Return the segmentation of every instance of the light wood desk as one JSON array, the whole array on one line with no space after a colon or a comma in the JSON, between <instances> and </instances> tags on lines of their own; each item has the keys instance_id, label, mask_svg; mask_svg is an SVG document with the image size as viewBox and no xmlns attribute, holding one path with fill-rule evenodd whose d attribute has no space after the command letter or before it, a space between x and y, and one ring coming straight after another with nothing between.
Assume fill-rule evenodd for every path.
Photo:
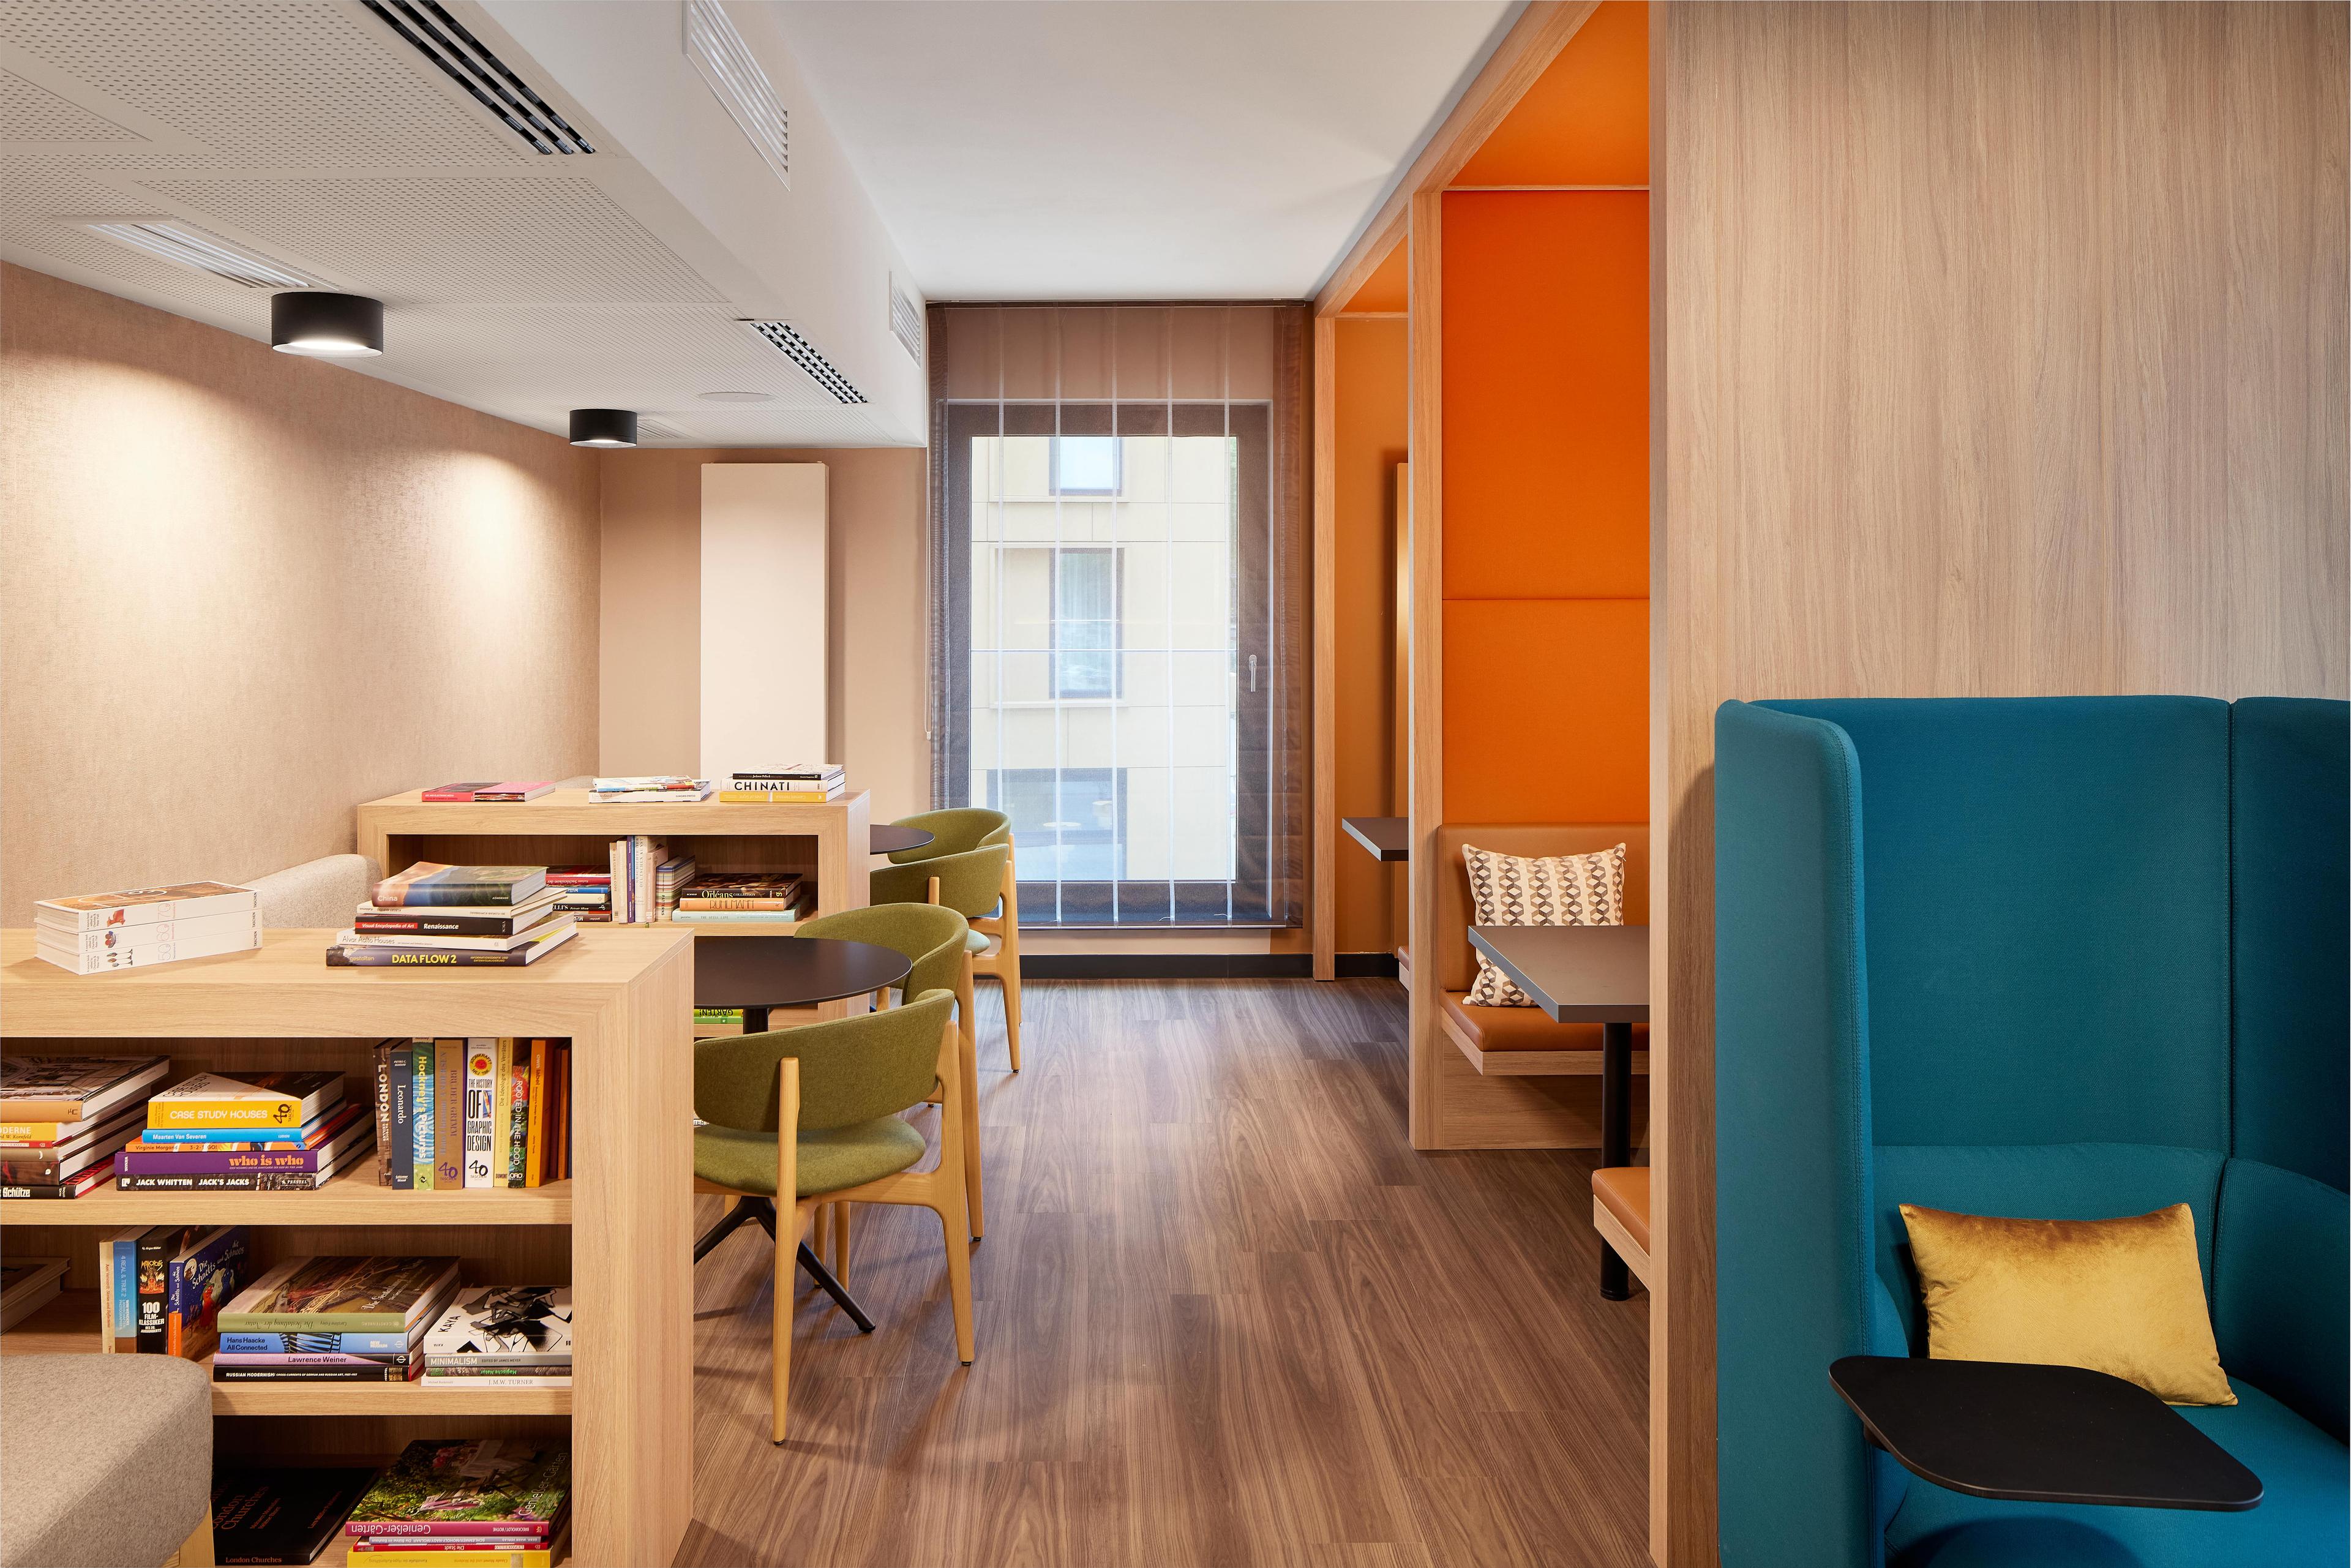
<instances>
[{"instance_id":1,"label":"light wood desk","mask_svg":"<svg viewBox=\"0 0 2351 1568\"><path fill-rule=\"evenodd\" d=\"M389 875L422 860L460 864L605 864L611 840L638 833L663 839L674 853L692 853L703 872L794 872L813 875L820 915L868 904L870 796L862 789L824 803L705 802L600 803L591 801L584 780L572 780L534 801L504 803L425 803L414 789L362 804L357 810L357 848ZM789 935L794 922L693 923L694 928L714 935Z\"/></svg>"},{"instance_id":2,"label":"light wood desk","mask_svg":"<svg viewBox=\"0 0 2351 1568\"><path fill-rule=\"evenodd\" d=\"M0 1032L12 1051L172 1055L174 1071L340 1066L351 1095L372 1098L372 1045L387 1038L474 1035L569 1037L573 1046L573 1179L538 1188L407 1193L376 1186L372 1158L316 1193L120 1193L110 1183L75 1200L0 1199L0 1235L9 1254L67 1256L74 1263L66 1296L0 1341L0 1352L100 1350L95 1281L97 1236L115 1227L167 1223L251 1224L256 1264L310 1252L459 1255L466 1283L572 1283L577 1317L572 1388L448 1392L409 1385L215 1385L214 1406L218 1423L215 1446L225 1457L384 1458L414 1438L445 1435L567 1437L574 1458L570 1562L620 1568L672 1561L692 1513L691 1009L694 943L688 926L587 928L562 949L525 969L410 970L328 968L329 931L272 930L258 951L81 977L37 959L28 930L0 932Z\"/></svg>"}]
</instances>

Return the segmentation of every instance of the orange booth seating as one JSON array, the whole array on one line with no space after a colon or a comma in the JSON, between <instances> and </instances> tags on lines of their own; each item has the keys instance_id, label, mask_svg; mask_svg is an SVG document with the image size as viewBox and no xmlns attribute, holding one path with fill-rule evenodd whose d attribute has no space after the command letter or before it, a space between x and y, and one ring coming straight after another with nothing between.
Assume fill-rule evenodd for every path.
<instances>
[{"instance_id":1,"label":"orange booth seating","mask_svg":"<svg viewBox=\"0 0 2351 1568\"><path fill-rule=\"evenodd\" d=\"M1626 845L1624 924L1648 924L1649 838L1646 823L1612 824L1445 824L1437 829L1437 896L1430 979L1439 988L1438 1022L1447 1035L1481 1074L1546 1075L1600 1073L1602 1025L1555 1022L1536 1008L1471 1007L1465 1000L1477 973L1477 958L1466 935L1476 913L1461 848L1465 843L1517 856L1541 857L1593 852ZM1647 1073L1647 1024L1634 1025L1634 1072Z\"/></svg>"}]
</instances>

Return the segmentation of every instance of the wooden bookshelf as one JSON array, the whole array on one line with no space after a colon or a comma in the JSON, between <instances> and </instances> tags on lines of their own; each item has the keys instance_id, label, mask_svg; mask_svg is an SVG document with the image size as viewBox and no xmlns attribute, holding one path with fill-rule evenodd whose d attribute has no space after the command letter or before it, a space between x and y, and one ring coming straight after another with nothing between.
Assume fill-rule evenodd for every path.
<instances>
[{"instance_id":1,"label":"wooden bookshelf","mask_svg":"<svg viewBox=\"0 0 2351 1568\"><path fill-rule=\"evenodd\" d=\"M78 1199L0 1201L0 1233L10 1254L53 1253L75 1260L67 1292L0 1338L0 1354L99 1350L94 1237L108 1227L172 1222L254 1225L257 1258L318 1251L449 1252L461 1257L468 1282L571 1282L576 1312L573 1387L450 1391L411 1385L214 1385L221 1452L268 1458L364 1440L371 1452L421 1437L568 1429L573 1461L572 1561L606 1565L666 1563L675 1555L692 1512L690 926L597 927L527 969L406 970L328 968L329 931L270 931L258 951L83 977L39 961L29 931L0 932L0 1034L12 1049L134 1053L167 1050L175 1061L243 1067L307 1060L351 1069L379 1039L448 1035L568 1036L574 1049L574 1178L541 1188L402 1193L375 1186L371 1160L313 1193L122 1193L107 1185Z\"/></svg>"},{"instance_id":2,"label":"wooden bookshelf","mask_svg":"<svg viewBox=\"0 0 2351 1568\"><path fill-rule=\"evenodd\" d=\"M391 874L420 861L478 864L603 864L611 840L639 833L663 839L674 852L692 852L701 871L795 872L814 877L820 915L868 904L870 795L862 789L821 804L721 801L596 804L580 780L534 800L507 803L425 803L420 791L407 791L362 804L357 810L357 849ZM789 935L793 922L681 923L681 927L712 935Z\"/></svg>"}]
</instances>

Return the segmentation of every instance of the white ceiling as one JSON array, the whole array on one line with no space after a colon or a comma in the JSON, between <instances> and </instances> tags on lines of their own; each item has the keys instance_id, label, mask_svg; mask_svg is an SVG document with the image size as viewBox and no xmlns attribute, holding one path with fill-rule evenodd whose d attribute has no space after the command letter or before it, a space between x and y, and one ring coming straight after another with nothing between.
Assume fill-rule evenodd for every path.
<instances>
[{"instance_id":1,"label":"white ceiling","mask_svg":"<svg viewBox=\"0 0 2351 1568\"><path fill-rule=\"evenodd\" d=\"M1398 170L1489 53L1518 7L1508 0L1165 0L1078 4L1053 0L790 0L772 7L831 125L925 292L935 299L1296 298L1311 295L1348 246Z\"/></svg>"}]
</instances>

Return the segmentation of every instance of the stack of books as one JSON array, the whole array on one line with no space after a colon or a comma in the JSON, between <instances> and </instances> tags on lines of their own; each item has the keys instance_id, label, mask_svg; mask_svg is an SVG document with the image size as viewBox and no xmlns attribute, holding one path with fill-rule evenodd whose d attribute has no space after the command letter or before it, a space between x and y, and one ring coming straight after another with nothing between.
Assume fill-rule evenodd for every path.
<instances>
[{"instance_id":1,"label":"stack of books","mask_svg":"<svg viewBox=\"0 0 2351 1568\"><path fill-rule=\"evenodd\" d=\"M308 1568L340 1533L342 1525L380 1472L375 1466L299 1465L278 1469L215 1469L212 1492L212 1532L215 1562L225 1564L284 1564Z\"/></svg>"},{"instance_id":2,"label":"stack of books","mask_svg":"<svg viewBox=\"0 0 2351 1568\"><path fill-rule=\"evenodd\" d=\"M375 1049L376 1176L379 1185L402 1190L453 1191L469 1187L538 1186L568 1178L570 1173L569 1041L564 1040L476 1037L386 1041Z\"/></svg>"},{"instance_id":3,"label":"stack of books","mask_svg":"<svg viewBox=\"0 0 2351 1568\"><path fill-rule=\"evenodd\" d=\"M332 967L518 967L533 963L576 935L577 916L559 909L560 891L548 888L546 868L535 866L455 866L422 862L376 884L368 904L356 910L352 927L340 933L326 955Z\"/></svg>"},{"instance_id":4,"label":"stack of books","mask_svg":"<svg viewBox=\"0 0 2351 1568\"><path fill-rule=\"evenodd\" d=\"M568 1287L500 1287L467 1288L424 1337L423 1386L477 1390L486 1386L569 1387L571 1377L571 1292Z\"/></svg>"},{"instance_id":5,"label":"stack of books","mask_svg":"<svg viewBox=\"0 0 2351 1568\"><path fill-rule=\"evenodd\" d=\"M257 948L262 941L257 894L251 888L214 882L196 883L39 901L35 904L37 953L40 958L80 975L179 961Z\"/></svg>"},{"instance_id":6,"label":"stack of books","mask_svg":"<svg viewBox=\"0 0 2351 1568\"><path fill-rule=\"evenodd\" d=\"M441 1439L413 1441L357 1504L344 1526L350 1564L384 1568L549 1568L565 1551L569 1503L569 1453L564 1447L533 1448L528 1440L511 1438Z\"/></svg>"},{"instance_id":7,"label":"stack of books","mask_svg":"<svg viewBox=\"0 0 2351 1568\"><path fill-rule=\"evenodd\" d=\"M422 800L428 803L518 802L538 799L554 789L554 782L548 780L473 781L449 783L422 791Z\"/></svg>"},{"instance_id":8,"label":"stack of books","mask_svg":"<svg viewBox=\"0 0 2351 1568\"><path fill-rule=\"evenodd\" d=\"M712 792L710 780L683 776L596 777L591 783L590 797L592 803L672 803L698 801L709 799Z\"/></svg>"},{"instance_id":9,"label":"stack of books","mask_svg":"<svg viewBox=\"0 0 2351 1568\"><path fill-rule=\"evenodd\" d=\"M219 1310L240 1291L249 1271L250 1239L246 1227L165 1226L131 1228L99 1236L98 1242L98 1277L101 1320L101 1350L112 1354L155 1354L201 1360L215 1352Z\"/></svg>"},{"instance_id":10,"label":"stack of books","mask_svg":"<svg viewBox=\"0 0 2351 1568\"><path fill-rule=\"evenodd\" d=\"M841 764L803 763L771 771L737 771L729 775L719 799L728 801L752 801L821 803L839 798L845 792L845 773Z\"/></svg>"},{"instance_id":11,"label":"stack of books","mask_svg":"<svg viewBox=\"0 0 2351 1568\"><path fill-rule=\"evenodd\" d=\"M741 873L700 874L678 894L673 918L686 923L775 922L800 920L811 900L808 878L795 873Z\"/></svg>"},{"instance_id":12,"label":"stack of books","mask_svg":"<svg viewBox=\"0 0 2351 1568\"><path fill-rule=\"evenodd\" d=\"M59 1295L70 1260L63 1258L22 1257L0 1264L0 1333L12 1329Z\"/></svg>"},{"instance_id":13,"label":"stack of books","mask_svg":"<svg viewBox=\"0 0 2351 1568\"><path fill-rule=\"evenodd\" d=\"M217 1313L220 1351L213 1357L215 1382L409 1382L422 1375L424 1336L457 1290L458 1260L453 1257L302 1257L285 1260L265 1273Z\"/></svg>"},{"instance_id":14,"label":"stack of books","mask_svg":"<svg viewBox=\"0 0 2351 1568\"><path fill-rule=\"evenodd\" d=\"M116 1184L122 1190L299 1191L318 1189L366 1154L375 1142L376 1129L362 1103L348 1101L340 1071L246 1071L235 1076L204 1071L152 1095L146 1103L145 1127L112 1156Z\"/></svg>"},{"instance_id":15,"label":"stack of books","mask_svg":"<svg viewBox=\"0 0 2351 1568\"><path fill-rule=\"evenodd\" d=\"M11 1197L73 1198L112 1177L117 1153L139 1136L146 1122L147 1102L169 1071L169 1059L162 1056L24 1056L0 1058L0 1194Z\"/></svg>"},{"instance_id":16,"label":"stack of books","mask_svg":"<svg viewBox=\"0 0 2351 1568\"><path fill-rule=\"evenodd\" d=\"M611 868L607 865L582 865L550 866L546 873L548 885L557 894L556 906L559 912L570 915L582 923L607 923L613 919Z\"/></svg>"}]
</instances>

